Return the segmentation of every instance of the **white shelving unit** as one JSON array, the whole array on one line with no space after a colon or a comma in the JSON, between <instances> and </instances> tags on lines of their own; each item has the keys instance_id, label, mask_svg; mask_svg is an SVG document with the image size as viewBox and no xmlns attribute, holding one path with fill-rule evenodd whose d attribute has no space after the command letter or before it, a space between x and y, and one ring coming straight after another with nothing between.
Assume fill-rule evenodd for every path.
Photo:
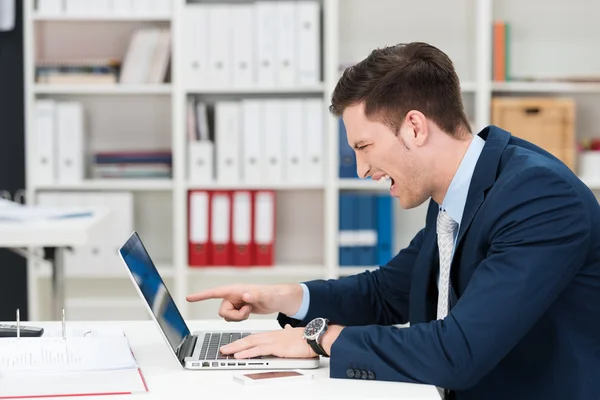
<instances>
[{"instance_id":1,"label":"white shelving unit","mask_svg":"<svg viewBox=\"0 0 600 400\"><path fill-rule=\"evenodd\" d=\"M127 147L152 144L169 147L173 154L173 178L169 180L89 180L73 185L40 185L35 182L29 156L27 160L27 198L32 202L40 192L101 191L127 191L133 193L135 209L134 225L140 233L185 317L215 318L219 302L188 305L185 300L186 294L216 285L237 282L270 283L345 276L376 267L339 267L337 244L338 214L338 194L345 190L388 191L388 187L377 182L338 178L337 121L330 116L326 121L326 154L323 184L234 185L195 185L186 180L187 149L185 112L187 96L216 96L220 98L303 96L322 97L327 107L340 74L339 65L361 60L374 48L414 40L430 42L447 52L454 62L460 77L467 113L476 131L489 124L491 97L496 94L519 95L530 93L600 95L600 83L491 82L492 22L498 16L509 18L520 10L521 0L461 0L437 3L434 10L429 3L404 0L319 0L322 14L322 83L308 87L196 88L183 81L182 61L185 53L182 24L188 5L185 0L173 0L171 15L134 17L116 16L79 17L43 16L36 13L33 0L24 0L25 51L26 145L27 156L33 153L34 101L39 98L76 99L85 103L86 109L105 118L90 128L95 149L123 141ZM277 193L276 265L269 267L236 268L232 267L190 268L187 264L187 192L194 189L274 189ZM65 56L71 50L87 58L94 47L105 55L123 56L131 34L137 27L170 26L172 33L171 83L156 85L66 86L36 84L33 65L40 52L47 56ZM82 272L69 276L67 283L67 306L75 308L75 316L126 318L146 318L144 308L134 306L139 302L124 270ZM50 269L31 257L28 268L30 314L32 319L47 319ZM426 205L413 210L396 209L396 249L404 247L422 226ZM526 45L533 48L528 35L514 28L516 52ZM561 0L534 0L538 7L561 12ZM132 139L123 134L138 124L142 126ZM600 190L600 179L587 182L594 190ZM583 10L592 4L584 0L578 0ZM514 23L530 24L523 15ZM398 23L398 15L412 15ZM595 39L589 38L586 43L592 48ZM106 119L111 111L115 112L114 118Z\"/></svg>"}]
</instances>

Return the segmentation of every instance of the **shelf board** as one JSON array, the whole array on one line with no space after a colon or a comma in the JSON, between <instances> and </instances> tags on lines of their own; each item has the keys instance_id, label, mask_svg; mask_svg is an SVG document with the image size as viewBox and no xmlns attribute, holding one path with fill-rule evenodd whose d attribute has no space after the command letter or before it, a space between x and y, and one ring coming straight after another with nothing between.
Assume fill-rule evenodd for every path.
<instances>
[{"instance_id":1,"label":"shelf board","mask_svg":"<svg viewBox=\"0 0 600 400\"><path fill-rule=\"evenodd\" d=\"M374 271L380 267L370 266L339 266L338 271L339 271L339 275L340 277L349 276L362 273L366 270L370 271Z\"/></svg>"},{"instance_id":2,"label":"shelf board","mask_svg":"<svg viewBox=\"0 0 600 400\"><path fill-rule=\"evenodd\" d=\"M287 190L320 190L324 189L325 185L316 183L290 183L268 184L250 184L244 183L234 184L214 183L204 184L188 183L187 188L190 190L281 190L279 191Z\"/></svg>"},{"instance_id":3,"label":"shelf board","mask_svg":"<svg viewBox=\"0 0 600 400\"><path fill-rule=\"evenodd\" d=\"M146 21L167 22L171 21L171 15L45 15L37 13L34 13L33 18L34 21L47 22L90 22L94 21L103 22L144 22Z\"/></svg>"},{"instance_id":4,"label":"shelf board","mask_svg":"<svg viewBox=\"0 0 600 400\"><path fill-rule=\"evenodd\" d=\"M498 92L509 92L522 93L526 92L551 93L600 93L600 83L592 82L537 82L515 81L507 81L505 82L492 82L492 90Z\"/></svg>"},{"instance_id":5,"label":"shelf board","mask_svg":"<svg viewBox=\"0 0 600 400\"><path fill-rule=\"evenodd\" d=\"M34 93L39 94L75 94L98 95L144 95L171 94L172 90L172 86L168 84L126 85L120 84L99 84L77 85L73 84L69 85L39 84L34 85Z\"/></svg>"},{"instance_id":6,"label":"shelf board","mask_svg":"<svg viewBox=\"0 0 600 400\"><path fill-rule=\"evenodd\" d=\"M187 93L190 94L290 94L313 93L323 93L325 87L322 83L317 85L305 86L293 86L271 87L211 87L197 88L191 87L187 88Z\"/></svg>"},{"instance_id":7,"label":"shelf board","mask_svg":"<svg viewBox=\"0 0 600 400\"><path fill-rule=\"evenodd\" d=\"M374 181L370 179L348 178L343 178L338 180L338 185L339 189L352 190L362 190L385 191L389 192L390 186L390 182L381 183Z\"/></svg>"},{"instance_id":8,"label":"shelf board","mask_svg":"<svg viewBox=\"0 0 600 400\"><path fill-rule=\"evenodd\" d=\"M36 190L118 190L141 191L163 191L172 190L173 184L170 179L91 179L89 180L85 180L80 183L66 184L53 184L33 185Z\"/></svg>"},{"instance_id":9,"label":"shelf board","mask_svg":"<svg viewBox=\"0 0 600 400\"><path fill-rule=\"evenodd\" d=\"M188 274L191 276L236 276L238 277L242 275L247 276L291 276L289 277L306 276L320 277L325 275L325 268L321 265L276 265L271 267L236 267L230 266L188 267Z\"/></svg>"}]
</instances>

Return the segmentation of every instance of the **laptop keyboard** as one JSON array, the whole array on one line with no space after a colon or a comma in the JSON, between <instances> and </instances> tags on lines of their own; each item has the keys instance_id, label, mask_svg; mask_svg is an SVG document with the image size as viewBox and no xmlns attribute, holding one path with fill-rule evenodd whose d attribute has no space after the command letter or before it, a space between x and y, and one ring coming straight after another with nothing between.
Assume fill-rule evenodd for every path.
<instances>
[{"instance_id":1,"label":"laptop keyboard","mask_svg":"<svg viewBox=\"0 0 600 400\"><path fill-rule=\"evenodd\" d=\"M251 334L248 332L237 332L233 333L225 332L219 332L215 333L205 333L201 349L199 356L199 360L223 360L233 358L233 355L224 355L219 350L220 347L245 337Z\"/></svg>"}]
</instances>

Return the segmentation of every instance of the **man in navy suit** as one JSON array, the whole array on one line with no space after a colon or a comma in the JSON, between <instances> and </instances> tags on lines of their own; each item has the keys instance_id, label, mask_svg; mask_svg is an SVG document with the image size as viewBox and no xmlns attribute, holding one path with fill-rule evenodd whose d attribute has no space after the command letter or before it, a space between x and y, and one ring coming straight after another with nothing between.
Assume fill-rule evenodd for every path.
<instances>
[{"instance_id":1,"label":"man in navy suit","mask_svg":"<svg viewBox=\"0 0 600 400\"><path fill-rule=\"evenodd\" d=\"M338 378L414 382L436 385L445 399L600 399L600 208L593 194L558 158L494 125L473 135L464 111L458 77L449 58L437 48L420 42L374 50L366 59L345 71L333 93L330 111L344 120L349 143L356 151L359 176L391 181L390 192L406 210L430 201L425 224L406 248L378 270L336 280L320 280L288 285L231 285L188 296L188 301L223 298L220 315L228 320L243 320L251 313L278 313L283 330L253 335L220 349L241 358L272 354L285 357L330 356L330 377ZM411 327L399 329L395 325L409 322ZM310 335L319 330L318 339Z\"/></svg>"}]
</instances>

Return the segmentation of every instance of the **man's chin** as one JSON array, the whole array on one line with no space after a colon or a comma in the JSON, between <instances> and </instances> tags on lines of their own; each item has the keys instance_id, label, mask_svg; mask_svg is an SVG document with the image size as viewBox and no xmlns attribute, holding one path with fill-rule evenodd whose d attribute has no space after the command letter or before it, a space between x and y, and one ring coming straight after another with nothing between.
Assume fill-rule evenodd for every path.
<instances>
[{"instance_id":1,"label":"man's chin","mask_svg":"<svg viewBox=\"0 0 600 400\"><path fill-rule=\"evenodd\" d=\"M417 200L404 197L396 196L392 196L397 199L400 204L401 207L406 210L412 209L418 207L423 204L423 201L417 201Z\"/></svg>"}]
</instances>

